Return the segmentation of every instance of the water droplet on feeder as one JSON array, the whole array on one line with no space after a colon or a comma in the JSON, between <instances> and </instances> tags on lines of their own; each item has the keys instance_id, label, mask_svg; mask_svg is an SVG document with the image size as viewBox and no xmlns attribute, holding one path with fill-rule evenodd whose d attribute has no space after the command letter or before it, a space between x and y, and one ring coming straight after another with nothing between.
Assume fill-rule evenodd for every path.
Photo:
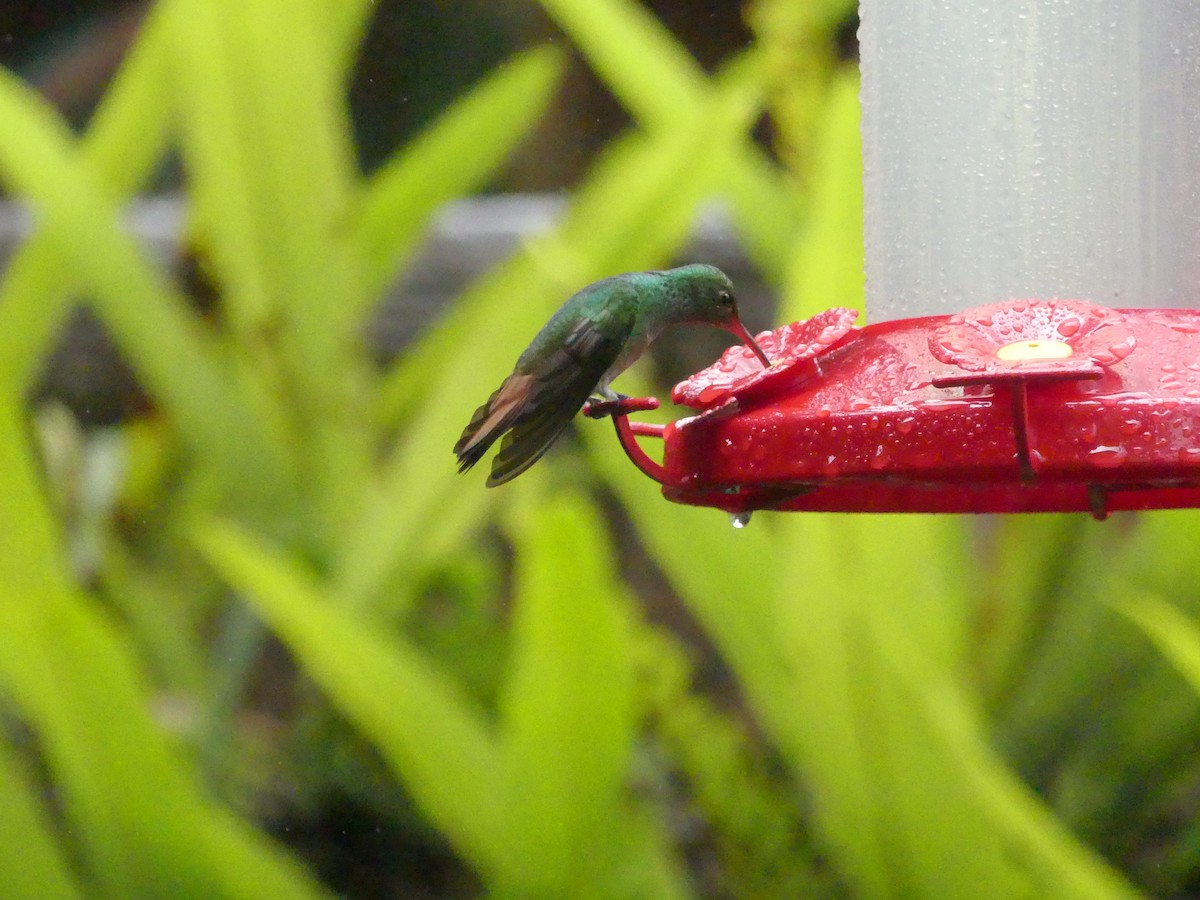
<instances>
[{"instance_id":1,"label":"water droplet on feeder","mask_svg":"<svg viewBox=\"0 0 1200 900\"><path fill-rule=\"evenodd\" d=\"M1081 321L1077 318L1071 318L1063 321L1058 324L1057 329L1058 333L1065 337L1071 337L1078 333L1082 325Z\"/></svg>"},{"instance_id":2,"label":"water droplet on feeder","mask_svg":"<svg viewBox=\"0 0 1200 900\"><path fill-rule=\"evenodd\" d=\"M731 513L729 517L731 525L736 529L743 529L750 521L752 513L749 510L736 513Z\"/></svg>"},{"instance_id":3,"label":"water droplet on feeder","mask_svg":"<svg viewBox=\"0 0 1200 900\"><path fill-rule=\"evenodd\" d=\"M1113 344L1107 349L1114 361L1119 361L1125 359L1133 350L1136 345L1135 339L1131 336L1124 340Z\"/></svg>"}]
</instances>

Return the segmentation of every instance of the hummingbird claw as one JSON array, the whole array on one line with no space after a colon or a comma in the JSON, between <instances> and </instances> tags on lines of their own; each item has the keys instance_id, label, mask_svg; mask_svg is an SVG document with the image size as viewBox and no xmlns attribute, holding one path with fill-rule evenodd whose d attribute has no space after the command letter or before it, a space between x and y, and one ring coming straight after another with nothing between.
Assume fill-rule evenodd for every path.
<instances>
[{"instance_id":1,"label":"hummingbird claw","mask_svg":"<svg viewBox=\"0 0 1200 900\"><path fill-rule=\"evenodd\" d=\"M617 399L613 400L607 399L598 400L594 399L587 401L582 408L582 412L586 417L596 419L614 416L626 416L630 413L658 409L659 401L654 397L634 398L623 395L617 395Z\"/></svg>"}]
</instances>

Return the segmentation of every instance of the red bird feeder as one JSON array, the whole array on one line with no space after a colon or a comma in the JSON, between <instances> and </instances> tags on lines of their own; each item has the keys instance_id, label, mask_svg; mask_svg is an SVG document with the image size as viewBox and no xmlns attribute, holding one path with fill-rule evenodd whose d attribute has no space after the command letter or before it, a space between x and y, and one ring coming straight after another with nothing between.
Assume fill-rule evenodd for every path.
<instances>
[{"instance_id":1,"label":"red bird feeder","mask_svg":"<svg viewBox=\"0 0 1200 900\"><path fill-rule=\"evenodd\" d=\"M984 512L1087 511L1100 518L1113 510L1200 507L1200 310L1108 309L1077 300L1015 300L954 315L900 320L856 328L854 310L836 309L756 337L774 364L766 370L745 347L730 348L718 362L675 387L672 399L697 413L666 426L633 425L623 413L613 419L629 457L676 502L714 506L736 515L759 509L851 511ZM663 465L653 462L636 443L636 434L662 436L665 446ZM656 400L625 403L621 413L657 406Z\"/></svg>"}]
</instances>

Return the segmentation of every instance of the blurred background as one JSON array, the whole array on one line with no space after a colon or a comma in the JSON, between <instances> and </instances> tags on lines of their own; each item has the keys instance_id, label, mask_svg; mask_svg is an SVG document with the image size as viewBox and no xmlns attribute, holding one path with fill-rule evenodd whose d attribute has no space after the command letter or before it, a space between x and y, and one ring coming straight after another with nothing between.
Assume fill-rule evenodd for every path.
<instances>
[{"instance_id":1,"label":"blurred background","mask_svg":"<svg viewBox=\"0 0 1200 900\"><path fill-rule=\"evenodd\" d=\"M10 896L681 897L1195 896L1200 893L1197 594L1194 513L1010 518L761 514L737 532L720 512L673 507L625 461L604 423L584 423L532 472L498 492L454 471L451 444L542 321L578 286L611 273L688 261L716 262L734 277L752 331L863 300L854 2L367 2L176 2L8 4L0 14L0 174L8 193L0 228L7 263L0 300L0 465L8 475L0 517L0 563L10 582L0 614L0 871L13 872ZM655 395L714 359L728 340L692 330L665 342L621 387Z\"/></svg>"},{"instance_id":2,"label":"blurred background","mask_svg":"<svg viewBox=\"0 0 1200 900\"><path fill-rule=\"evenodd\" d=\"M561 86L527 136L481 188L480 195L538 194L529 204L481 206L433 234L425 259L396 284L375 325L377 349L386 358L405 345L470 279L511 249L516 238L536 232L561 209L561 200L609 141L631 124L631 117L552 20L534 3L421 3L375 2L347 91L359 164L367 172L375 169L472 84L514 52L548 42L568 51ZM126 53L152 3L115 2L10 4L1 23L0 62L25 78L77 128L83 128ZM47 375L44 390L64 401L78 418L102 424L111 422L123 406L141 402L132 375L93 317L78 312ZM752 42L753 33L738 2L645 5L706 71L714 71L723 58ZM714 262L728 270L740 286L742 304L762 327L769 321L773 298L719 211L714 209L692 237L701 243L683 255ZM653 353L669 371L659 380L667 385L704 364L723 346L718 335L668 335ZM819 37L841 61L856 58L856 4L831 3L829 33ZM148 187L156 193L169 195L181 189L179 162L166 159ZM168 252L176 238L177 223L168 215L144 226ZM766 113L754 123L754 137L768 152L777 142ZM8 247L15 235L0 233Z\"/></svg>"},{"instance_id":3,"label":"blurred background","mask_svg":"<svg viewBox=\"0 0 1200 900\"><path fill-rule=\"evenodd\" d=\"M376 3L349 89L359 159L365 169L373 169L448 106L453 99L513 52L548 40L569 48L569 40L535 3L512 2L385 2ZM74 122L82 123L99 99L151 4L134 0L8 4L3 25L2 63L22 74ZM631 120L629 115L588 68L578 52L572 52L561 90L527 140L487 188L500 192L558 191L576 184L597 152ZM660 3L644 4L706 70L713 71L724 57L752 41L752 31L743 18L741 4L732 2ZM847 3L836 33L829 36L847 58L854 56L855 4ZM760 123L766 140L769 121Z\"/></svg>"}]
</instances>

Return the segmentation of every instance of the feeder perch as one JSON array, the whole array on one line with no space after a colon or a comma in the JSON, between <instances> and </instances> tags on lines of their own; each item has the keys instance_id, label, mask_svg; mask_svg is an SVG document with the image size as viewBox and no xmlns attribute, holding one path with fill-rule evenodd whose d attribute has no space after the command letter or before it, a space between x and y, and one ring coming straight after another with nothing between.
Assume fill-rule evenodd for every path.
<instances>
[{"instance_id":1,"label":"feeder perch","mask_svg":"<svg viewBox=\"0 0 1200 900\"><path fill-rule=\"evenodd\" d=\"M740 521L753 509L950 512L1109 511L1200 506L1200 310L1193 309L1200 280L1200 123L1191 100L1200 93L1200 5L1098 0L1082 5L1055 0L995 0L987 4L929 4L921 0L862 0L860 7L866 304L871 324L855 327L856 311L837 308L756 337L774 364L766 369L741 346L676 387L671 398L692 413L660 429L630 424L620 408L614 421L626 451L672 501L721 507ZM662 436L662 462L653 462L636 442L646 434Z\"/></svg>"}]
</instances>

